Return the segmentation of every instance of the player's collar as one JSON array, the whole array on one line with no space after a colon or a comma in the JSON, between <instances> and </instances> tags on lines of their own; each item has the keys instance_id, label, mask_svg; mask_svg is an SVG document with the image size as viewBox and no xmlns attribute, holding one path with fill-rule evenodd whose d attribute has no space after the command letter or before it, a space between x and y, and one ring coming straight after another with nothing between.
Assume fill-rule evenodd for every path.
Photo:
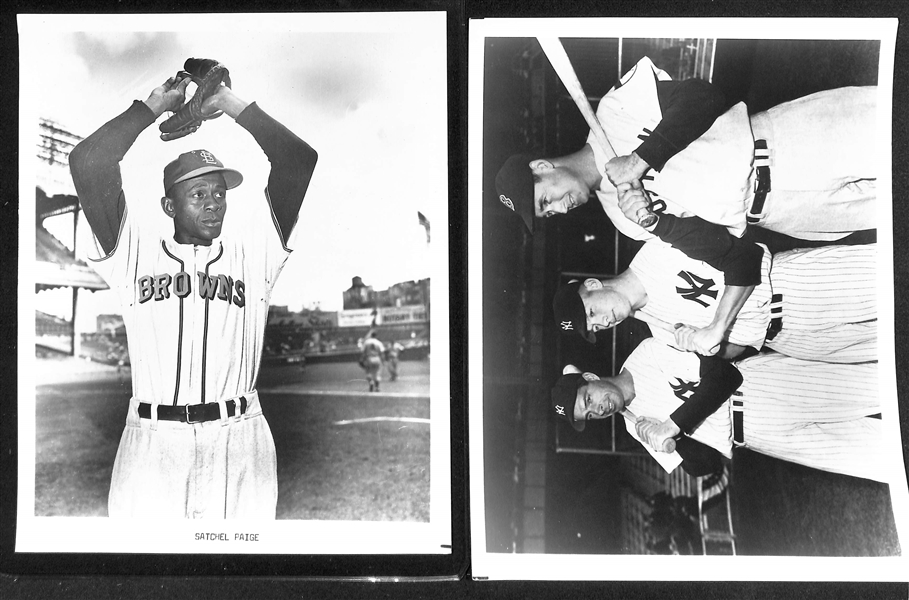
<instances>
[{"instance_id":1,"label":"player's collar","mask_svg":"<svg viewBox=\"0 0 909 600\"><path fill-rule=\"evenodd\" d=\"M186 260L190 260L194 258L204 260L210 257L217 257L222 251L222 243L220 239L214 240L211 245L207 246L178 243L173 237L164 238L164 244L167 250L175 256Z\"/></svg>"}]
</instances>

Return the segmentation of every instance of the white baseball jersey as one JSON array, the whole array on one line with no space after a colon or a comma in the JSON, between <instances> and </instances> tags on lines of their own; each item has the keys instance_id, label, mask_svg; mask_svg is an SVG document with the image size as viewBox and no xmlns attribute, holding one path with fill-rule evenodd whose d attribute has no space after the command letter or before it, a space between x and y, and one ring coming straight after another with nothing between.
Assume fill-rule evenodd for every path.
<instances>
[{"instance_id":1,"label":"white baseball jersey","mask_svg":"<svg viewBox=\"0 0 909 600\"><path fill-rule=\"evenodd\" d=\"M783 354L808 360L847 363L877 360L877 319L876 244L850 246L835 246L787 251L771 256L765 247L761 269L761 281L746 301L725 338L732 343L759 349L764 345ZM672 324L682 323L696 327L705 327L711 323L724 290L723 273L661 242L651 241L643 245L628 267L639 280L647 293L647 302L640 311ZM670 345L674 342L673 334L651 327L653 336ZM777 320L778 332L767 335L772 318Z\"/></svg>"},{"instance_id":2,"label":"white baseball jersey","mask_svg":"<svg viewBox=\"0 0 909 600\"><path fill-rule=\"evenodd\" d=\"M181 244L153 233L131 218L127 209L115 251L95 264L121 300L131 359L133 396L112 474L108 508L110 517L221 518L275 518L277 496L275 444L255 391L271 289L289 254L270 219L251 219L243 225L262 234L245 236L247 243L222 237L205 246ZM137 408L140 401L156 405L220 404L221 419L192 425L157 419L156 409L151 411L152 418L139 418ZM243 417L228 418L224 402L242 396L249 405Z\"/></svg>"},{"instance_id":3,"label":"white baseball jersey","mask_svg":"<svg viewBox=\"0 0 909 600\"><path fill-rule=\"evenodd\" d=\"M726 226L731 233L739 238L746 228L746 213L752 193L752 165L754 154L754 143L746 106L740 103L716 119L710 129L667 162L661 171L650 170L641 182L652 198L655 210L683 217L696 215L708 221ZM620 156L631 154L663 118L657 95L656 82L670 80L670 76L644 57L601 99L596 113L615 152ZM616 189L605 176L605 165L608 160L591 132L587 140L593 149L597 167L603 177L601 188L597 193L600 202L617 229L632 239L647 240L655 236L626 218L618 207Z\"/></svg>"},{"instance_id":4,"label":"white baseball jersey","mask_svg":"<svg viewBox=\"0 0 909 600\"><path fill-rule=\"evenodd\" d=\"M881 433L880 406L877 390L877 363L841 365L797 359L776 353L766 353L735 363L745 380L738 390L690 436L730 457L733 442L757 452L817 469L887 482ZM623 366L634 376L635 396L629 407L637 416L647 416L663 421L682 404L681 397L689 397L699 383L700 361L696 355L673 349L653 338L647 338L633 351ZM626 421L629 430L634 435L634 426ZM648 448L655 457L661 456Z\"/></svg>"},{"instance_id":5,"label":"white baseball jersey","mask_svg":"<svg viewBox=\"0 0 909 600\"><path fill-rule=\"evenodd\" d=\"M881 158L876 150L877 87L848 87L819 92L750 116L744 103L739 103L717 118L708 131L665 163L662 171L649 170L641 182L653 200L655 210L684 217L695 215L714 223L724 225L733 235L741 236L747 223L806 240L836 240L853 231L876 228L876 175ZM662 119L655 83L672 79L644 56L601 100L596 114L618 156L631 154ZM605 176L606 157L592 133L587 137L603 180L596 196L617 229L632 239L649 240L655 236L628 219L618 207L616 190ZM759 167L766 169L764 200L755 202Z\"/></svg>"},{"instance_id":6,"label":"white baseball jersey","mask_svg":"<svg viewBox=\"0 0 909 600\"><path fill-rule=\"evenodd\" d=\"M96 263L97 269L120 298L132 364L133 393L140 401L170 405L199 404L237 396L254 390L257 378L271 289L289 255L269 218L260 235L243 236L245 240L215 239L210 246L185 245L151 233L126 212L117 247L110 255ZM245 228L256 227L250 221Z\"/></svg>"},{"instance_id":7,"label":"white baseball jersey","mask_svg":"<svg viewBox=\"0 0 909 600\"><path fill-rule=\"evenodd\" d=\"M637 417L651 417L663 422L690 397L700 382L700 361L697 355L672 348L654 338L649 338L642 341L626 360L622 368L633 375L635 395L628 407ZM732 456L732 426L729 402L712 414L689 435L694 439L716 449L728 458ZM626 428L637 439L633 423L626 417Z\"/></svg>"},{"instance_id":8,"label":"white baseball jersey","mask_svg":"<svg viewBox=\"0 0 909 600\"><path fill-rule=\"evenodd\" d=\"M363 353L369 357L381 357L385 351L385 347L381 342L381 341L375 338L368 338L363 341Z\"/></svg>"},{"instance_id":9,"label":"white baseball jersey","mask_svg":"<svg viewBox=\"0 0 909 600\"><path fill-rule=\"evenodd\" d=\"M639 312L644 312L671 324L681 323L697 327L705 327L711 323L724 290L725 280L723 273L704 262L692 259L681 251L654 239L643 245L629 265L629 269L642 284L647 294L647 302ZM755 288L740 311L729 332L727 340L732 343L759 349L763 346L771 318L770 305L773 293L770 285L771 256L768 250L762 246L761 284ZM674 343L674 334L652 327L653 336L668 344Z\"/></svg>"}]
</instances>

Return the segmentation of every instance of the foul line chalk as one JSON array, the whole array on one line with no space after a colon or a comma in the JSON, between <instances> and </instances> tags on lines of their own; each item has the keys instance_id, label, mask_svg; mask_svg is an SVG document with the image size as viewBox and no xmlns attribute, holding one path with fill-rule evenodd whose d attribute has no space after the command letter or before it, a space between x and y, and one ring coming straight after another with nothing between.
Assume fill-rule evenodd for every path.
<instances>
[{"instance_id":1,"label":"foul line chalk","mask_svg":"<svg viewBox=\"0 0 909 600\"><path fill-rule=\"evenodd\" d=\"M396 417L373 417L369 418L365 418L339 421L332 423L335 425L344 425L362 423L387 421L396 422L422 423L429 424L431 420L422 418Z\"/></svg>"}]
</instances>

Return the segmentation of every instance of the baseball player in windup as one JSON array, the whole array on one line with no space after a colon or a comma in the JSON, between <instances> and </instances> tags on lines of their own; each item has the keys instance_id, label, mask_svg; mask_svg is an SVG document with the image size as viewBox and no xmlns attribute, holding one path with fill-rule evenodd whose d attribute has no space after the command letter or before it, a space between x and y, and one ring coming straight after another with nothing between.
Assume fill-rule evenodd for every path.
<instances>
[{"instance_id":1,"label":"baseball player in windup","mask_svg":"<svg viewBox=\"0 0 909 600\"><path fill-rule=\"evenodd\" d=\"M725 111L724 94L704 80L674 81L645 56L601 100L595 114L617 156L611 158L591 134L586 145L572 154L548 159L536 153L511 156L495 177L498 201L519 215L532 234L534 218L563 214L587 202L594 192L616 229L632 239L649 240L654 235L621 215L615 186L640 180L653 201L652 212L696 217L725 226L739 237L750 224L805 240L837 241L856 231L876 228L875 161L876 87L848 87L819 92L750 116L742 102Z\"/></svg>"},{"instance_id":2,"label":"baseball player in windup","mask_svg":"<svg viewBox=\"0 0 909 600\"><path fill-rule=\"evenodd\" d=\"M275 518L277 496L275 445L255 392L270 292L291 250L286 246L317 162L316 151L256 105L240 98L220 78L213 83L208 79L218 66L216 61L189 59L186 78L172 77L79 143L69 156L76 192L102 254L94 266L121 298L132 363L133 394L112 474L108 513L113 517L236 518ZM236 238L220 237L228 206L227 195L244 180L240 172L224 166L208 149L182 153L164 168L160 207L173 223L173 235L161 235L132 215L122 185L119 165L139 136L167 110L181 117L190 74L208 96L194 96L196 117L209 118L226 112L259 144L271 166L265 193L249 190L239 201L258 203L257 213ZM163 140L195 131L202 120L189 123L162 122ZM148 202L158 184L143 190L139 200Z\"/></svg>"},{"instance_id":3,"label":"baseball player in windup","mask_svg":"<svg viewBox=\"0 0 909 600\"><path fill-rule=\"evenodd\" d=\"M843 365L801 360L771 352L753 356L733 363L672 348L653 338L646 338L629 356L618 375L602 378L569 366L552 390L553 414L581 430L585 421L623 414L628 432L669 472L690 462L691 445L709 447L731 459L733 447L743 447L779 459L830 472L887 482L887 474L877 389L877 363ZM666 452L670 438L677 442L677 450Z\"/></svg>"},{"instance_id":4,"label":"baseball player in windup","mask_svg":"<svg viewBox=\"0 0 909 600\"><path fill-rule=\"evenodd\" d=\"M606 280L591 278L559 286L552 303L556 325L566 334L577 333L592 342L589 332L610 328L632 315L648 323L654 336L678 348L730 359L766 347L782 354L808 360L849 363L877 360L876 244L795 249L771 255L765 246L732 235L724 228L696 217L682 218L663 213L649 229L657 238L642 245L625 272ZM621 209L633 216L648 201L641 190L622 185Z\"/></svg>"}]
</instances>

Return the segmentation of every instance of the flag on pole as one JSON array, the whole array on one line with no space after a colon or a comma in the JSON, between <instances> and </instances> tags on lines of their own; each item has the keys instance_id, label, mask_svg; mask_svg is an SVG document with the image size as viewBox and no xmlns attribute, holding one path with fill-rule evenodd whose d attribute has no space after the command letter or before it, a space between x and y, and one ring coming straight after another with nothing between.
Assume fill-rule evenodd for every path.
<instances>
[{"instance_id":1,"label":"flag on pole","mask_svg":"<svg viewBox=\"0 0 909 600\"><path fill-rule=\"evenodd\" d=\"M428 219L419 211L417 213L418 217L418 221L421 226L425 228L426 234L426 239L428 244L430 241L430 223Z\"/></svg>"}]
</instances>

